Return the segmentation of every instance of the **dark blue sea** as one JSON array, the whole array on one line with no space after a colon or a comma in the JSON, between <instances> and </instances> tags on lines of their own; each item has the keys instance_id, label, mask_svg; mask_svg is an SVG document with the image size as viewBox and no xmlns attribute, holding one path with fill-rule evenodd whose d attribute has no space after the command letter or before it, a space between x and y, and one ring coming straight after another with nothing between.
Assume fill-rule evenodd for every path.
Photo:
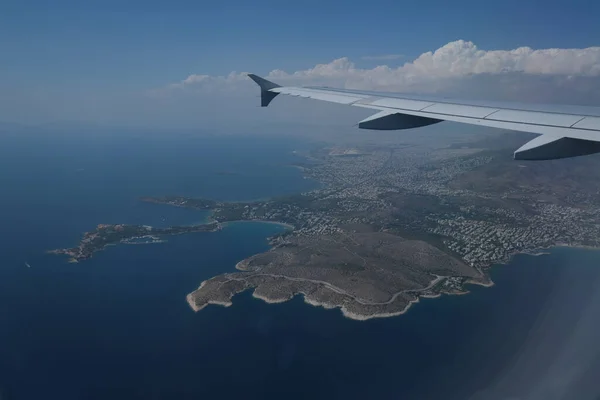
<instances>
[{"instance_id":1,"label":"dark blue sea","mask_svg":"<svg viewBox=\"0 0 600 400\"><path fill-rule=\"evenodd\" d=\"M469 295L423 300L403 316L359 322L344 318L339 311L308 306L298 297L288 303L268 305L245 293L235 296L232 307L210 306L195 314L188 306L184 297L204 280L222 272L233 271L237 261L268 248L266 238L283 228L259 223L232 224L222 231L171 237L161 244L113 246L84 262L72 264L62 257L45 254L45 250L76 245L81 234L101 223L133 223L160 226L203 222L205 213L138 202L140 196L173 194L235 201L262 198L307 190L317 186L289 164L299 160L291 152L311 145L300 140L273 136L149 134L2 134L0 142L0 399L307 399L544 399L561 394L587 400L598 388L600 320L600 254L592 250L557 248L540 257L519 255L508 265L493 268L494 288L472 287Z\"/></svg>"}]
</instances>

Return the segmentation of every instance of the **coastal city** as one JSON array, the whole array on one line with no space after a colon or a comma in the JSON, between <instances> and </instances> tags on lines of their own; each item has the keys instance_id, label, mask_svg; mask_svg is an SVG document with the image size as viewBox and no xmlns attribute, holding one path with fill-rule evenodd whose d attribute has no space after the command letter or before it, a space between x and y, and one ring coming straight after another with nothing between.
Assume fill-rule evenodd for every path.
<instances>
[{"instance_id":1,"label":"coastal city","mask_svg":"<svg viewBox=\"0 0 600 400\"><path fill-rule=\"evenodd\" d=\"M319 149L309 157L314 166L302 168L306 175L323 184L321 188L292 197L244 205L240 219L280 221L297 227L292 235L311 236L335 233L352 224L365 224L390 232L399 225L403 234L425 234L443 244L442 248L459 257L470 265L479 268L507 261L512 254L536 251L556 245L579 246L600 246L600 211L595 205L595 186L577 182L578 178L597 179L592 171L580 175L586 164L586 158L569 160L568 164L577 168L567 168L561 179L549 180L541 178L548 173L548 166L542 163L521 165L509 158L510 154L502 151L460 150L443 149L437 152L433 150L374 148L342 152L338 149ZM215 211L215 218L228 219L229 204ZM506 171L503 177L494 177L498 169ZM525 169L534 170L523 175Z\"/></svg>"},{"instance_id":2,"label":"coastal city","mask_svg":"<svg viewBox=\"0 0 600 400\"><path fill-rule=\"evenodd\" d=\"M402 314L419 298L467 292L466 283L490 285L489 266L506 262L516 253L537 253L551 246L599 246L600 233L598 195L600 176L585 157L564 161L524 164L513 160L507 146L514 148L511 137L498 134L496 144L488 137L485 143L462 142L452 145L439 145L435 141L415 144L397 143L373 144L367 142L313 147L310 151L296 152L300 161L292 166L301 169L304 176L317 184L315 189L301 193L248 202L230 202L176 196L144 197L140 201L209 211L208 223L194 226L155 229L133 226L100 226L95 231L86 233L78 247L51 251L68 255L75 261L87 258L111 244L139 242L150 235L154 244L167 235L222 229L227 223L239 221L262 221L281 224L288 228L270 238L271 250L238 262L237 272L219 275L205 281L187 297L190 307L197 311L209 304L230 305L233 295L252 288L256 297L271 302L285 301L301 293L307 302L329 308L338 306L347 317L361 320Z\"/></svg>"}]
</instances>

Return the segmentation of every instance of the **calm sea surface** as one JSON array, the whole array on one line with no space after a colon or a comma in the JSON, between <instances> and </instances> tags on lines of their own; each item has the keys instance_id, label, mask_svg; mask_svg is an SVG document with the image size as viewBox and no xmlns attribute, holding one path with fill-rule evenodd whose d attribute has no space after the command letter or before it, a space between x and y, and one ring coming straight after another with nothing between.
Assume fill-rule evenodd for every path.
<instances>
[{"instance_id":1,"label":"calm sea surface","mask_svg":"<svg viewBox=\"0 0 600 400\"><path fill-rule=\"evenodd\" d=\"M512 395L525 399L548 386L548 374L559 373L566 354L580 348L591 332L600 335L598 323L580 327L600 310L600 265L597 251L558 248L541 257L517 256L510 265L494 268L492 288L472 287L472 294L421 301L404 316L360 322L344 318L339 311L312 307L298 297L288 303L268 305L244 293L235 297L232 308L211 306L198 313L191 312L184 297L205 279L233 269L237 261L268 248L266 238L283 229L275 225L255 223L232 224L222 231L171 237L162 244L114 246L79 264L68 264L65 258L44 254L45 250L76 245L81 234L99 223L133 223L160 226L201 222L206 213L137 202L138 196L175 194L238 201L303 191L317 186L288 164L299 160L291 152L308 145L297 140L267 137L201 137L170 135L114 135L106 135L0 136L0 399L206 399L233 398L256 399L313 398L429 399L502 398ZM595 384L583 372L578 386ZM552 388L553 394L570 384Z\"/></svg>"}]
</instances>

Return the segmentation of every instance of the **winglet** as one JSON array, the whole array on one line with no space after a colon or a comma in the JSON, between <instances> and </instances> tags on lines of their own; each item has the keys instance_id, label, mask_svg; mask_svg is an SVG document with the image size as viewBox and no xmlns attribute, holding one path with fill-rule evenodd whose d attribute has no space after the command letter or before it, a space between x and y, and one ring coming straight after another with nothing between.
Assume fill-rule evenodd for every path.
<instances>
[{"instance_id":1,"label":"winglet","mask_svg":"<svg viewBox=\"0 0 600 400\"><path fill-rule=\"evenodd\" d=\"M258 84L261 90L261 107L265 107L269 105L269 103L280 93L274 92L269 91L275 88L281 87L281 86L273 82L267 80L254 74L247 74L254 82Z\"/></svg>"}]
</instances>

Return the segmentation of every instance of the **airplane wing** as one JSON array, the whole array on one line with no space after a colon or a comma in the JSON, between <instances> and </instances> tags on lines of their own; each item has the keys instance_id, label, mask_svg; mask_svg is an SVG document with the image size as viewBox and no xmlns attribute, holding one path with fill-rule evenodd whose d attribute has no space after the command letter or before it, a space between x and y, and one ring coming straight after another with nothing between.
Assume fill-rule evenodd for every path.
<instances>
[{"instance_id":1,"label":"airplane wing","mask_svg":"<svg viewBox=\"0 0 600 400\"><path fill-rule=\"evenodd\" d=\"M377 110L375 114L359 122L358 127L363 129L384 130L397 130L421 127L445 121L449 121L519 131L541 134L514 152L514 160L548 160L592 154L600 152L600 108L567 106L539 106L528 104L460 101L429 97L430 98L383 92L372 92L322 87L284 87L253 74L247 75L261 87L261 106L266 107L279 94L295 96Z\"/></svg>"}]
</instances>

